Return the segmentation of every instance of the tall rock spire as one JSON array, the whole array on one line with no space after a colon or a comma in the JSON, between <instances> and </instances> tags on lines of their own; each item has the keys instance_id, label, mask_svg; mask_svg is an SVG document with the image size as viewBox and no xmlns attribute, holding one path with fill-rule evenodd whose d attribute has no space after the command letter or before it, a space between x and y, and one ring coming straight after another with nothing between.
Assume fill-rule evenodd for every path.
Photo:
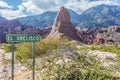
<instances>
[{"instance_id":1,"label":"tall rock spire","mask_svg":"<svg viewBox=\"0 0 120 80\"><path fill-rule=\"evenodd\" d=\"M49 35L48 36L48 37L57 38L61 37L65 37L72 40L76 40L79 41L79 38L74 27L73 27L70 19L70 15L67 9L63 6L62 6L59 11L55 19L54 23L52 27L52 29Z\"/></svg>"}]
</instances>

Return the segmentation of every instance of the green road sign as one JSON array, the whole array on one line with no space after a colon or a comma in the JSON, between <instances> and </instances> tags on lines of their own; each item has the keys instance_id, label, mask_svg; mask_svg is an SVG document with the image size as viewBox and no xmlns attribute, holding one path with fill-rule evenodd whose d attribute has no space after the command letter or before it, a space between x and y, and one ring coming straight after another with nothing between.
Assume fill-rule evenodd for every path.
<instances>
[{"instance_id":1,"label":"green road sign","mask_svg":"<svg viewBox=\"0 0 120 80\"><path fill-rule=\"evenodd\" d=\"M33 80L35 80L35 44L33 43L40 41L40 35L38 34L7 34L6 37L6 41L8 42L12 42L12 75L11 73L12 77L12 80L14 80L14 42L32 42L32 55L33 61L32 61L33 75Z\"/></svg>"},{"instance_id":2,"label":"green road sign","mask_svg":"<svg viewBox=\"0 0 120 80\"><path fill-rule=\"evenodd\" d=\"M7 34L6 37L6 41L9 42L36 42L40 41L40 35L38 34Z\"/></svg>"}]
</instances>

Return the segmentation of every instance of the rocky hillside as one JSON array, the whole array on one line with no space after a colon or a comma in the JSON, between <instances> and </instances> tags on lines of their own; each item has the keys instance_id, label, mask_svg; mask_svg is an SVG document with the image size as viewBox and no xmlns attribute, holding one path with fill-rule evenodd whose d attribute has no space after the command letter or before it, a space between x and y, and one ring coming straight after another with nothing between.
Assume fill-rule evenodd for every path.
<instances>
[{"instance_id":1,"label":"rocky hillside","mask_svg":"<svg viewBox=\"0 0 120 80\"><path fill-rule=\"evenodd\" d=\"M78 14L72 10L69 10L70 15L72 23L74 27L77 26L81 28L86 28L91 29L99 27L107 27L116 25L120 26L120 19L119 21L120 15L120 6L110 5L106 5L102 4L104 5L99 5L88 9L82 13L80 14ZM51 27L54 21L55 17L57 14L57 12L47 11L49 12L45 12L39 15L31 16L26 17L17 19L18 20L19 20L21 24L27 25L29 26L40 27L44 28L45 27Z\"/></svg>"},{"instance_id":2,"label":"rocky hillside","mask_svg":"<svg viewBox=\"0 0 120 80\"><path fill-rule=\"evenodd\" d=\"M6 34L10 33L13 34L39 34L44 37L45 36L50 32L51 28L42 29L38 28L31 27L24 25L23 25L17 20L6 20L8 21L0 22L0 43L5 42L7 41L5 40L6 36L5 38Z\"/></svg>"},{"instance_id":3,"label":"rocky hillside","mask_svg":"<svg viewBox=\"0 0 120 80\"><path fill-rule=\"evenodd\" d=\"M92 44L102 44L107 43L108 44L109 43L120 44L120 26L112 26L108 28L97 28L89 30L90 29L86 30L78 30L78 32L77 32L83 43Z\"/></svg>"},{"instance_id":4,"label":"rocky hillside","mask_svg":"<svg viewBox=\"0 0 120 80\"><path fill-rule=\"evenodd\" d=\"M21 24L27 25L28 26L39 27L43 28L47 27L51 27L51 26L53 23L55 17L57 13L56 12L52 12L48 11L44 13L39 15L31 16L26 17L22 18L18 18L17 20L19 20Z\"/></svg>"},{"instance_id":5,"label":"rocky hillside","mask_svg":"<svg viewBox=\"0 0 120 80\"><path fill-rule=\"evenodd\" d=\"M94 43L98 44L107 43L120 44L120 26L112 26L108 28L107 31L104 32L103 30L103 33L98 33L96 36L96 40L95 38Z\"/></svg>"},{"instance_id":6,"label":"rocky hillside","mask_svg":"<svg viewBox=\"0 0 120 80\"><path fill-rule=\"evenodd\" d=\"M29 27L20 23L18 20L13 20L2 22L0 24L1 24L0 29L0 40L5 42L5 35L8 33L18 33L23 34L21 33L29 34L36 33L42 35L49 35L37 43L35 43L35 48L34 46L35 52L35 80L119 80L120 78L120 44L120 26L111 26L108 28L102 28L82 29L80 28L76 29L73 27L68 10L64 7L61 7L54 21L52 28L40 29L42 28ZM14 45L15 56L15 62L14 66L15 70L15 80L33 80L32 75L32 68L33 70L32 61L33 57L31 47L32 47L31 43L18 43ZM12 59L11 52L11 44L0 44L0 80L4 79L8 80L11 79L11 57ZM117 43L117 45L87 45L80 43L82 42L88 44L94 44ZM75 40L76 41L71 41L71 40Z\"/></svg>"},{"instance_id":7,"label":"rocky hillside","mask_svg":"<svg viewBox=\"0 0 120 80\"><path fill-rule=\"evenodd\" d=\"M19 20L21 24L27 25L28 26L41 27L42 28L47 27L51 27L53 25L55 17L57 16L57 12L52 11L49 11L45 12L39 15L30 16L16 19ZM78 26L76 25L79 24L79 20L78 19L79 15L75 12L72 10L67 10L69 11L72 23L74 26Z\"/></svg>"},{"instance_id":8,"label":"rocky hillside","mask_svg":"<svg viewBox=\"0 0 120 80\"><path fill-rule=\"evenodd\" d=\"M83 28L89 28L90 29L98 27L102 27L106 28L110 26L119 25L120 27L120 19L119 21L120 15L120 6L114 6L106 5L102 4L104 5L99 5L95 7L93 7L85 11L81 14L79 18L80 18L80 22L79 26Z\"/></svg>"},{"instance_id":9,"label":"rocky hillside","mask_svg":"<svg viewBox=\"0 0 120 80\"><path fill-rule=\"evenodd\" d=\"M80 14L78 14L72 10L69 9L68 11L69 11L72 23L74 27L79 26L77 27L84 28L92 29L95 28L102 27L106 28L110 26L120 26L120 19L119 21L120 15L120 6L116 5L106 5L102 4L104 5L100 5L93 7L92 7L86 10ZM17 20L23 25L29 26L42 28L51 27L53 25L55 17L56 17L57 13L58 12L50 11L46 11L48 12L43 12L42 14L30 16L25 17L21 18L17 18L16 20ZM6 21L6 19L2 17L0 17L0 24L2 21Z\"/></svg>"},{"instance_id":10,"label":"rocky hillside","mask_svg":"<svg viewBox=\"0 0 120 80\"><path fill-rule=\"evenodd\" d=\"M85 11L81 14L79 15L73 11L72 10L68 10L69 13L61 13L57 15L57 14L56 12L46 12L40 15L35 16L31 16L23 18L17 19L19 20L14 20L0 21L0 42L5 42L5 35L8 33L24 33L31 34L35 33L45 37L45 36L49 34L49 36L54 35L53 37L60 36L66 36L70 39L78 40L76 39L78 39L84 43L91 44L96 43L94 44L105 43L113 42L118 43L120 42L119 37L120 36L119 32L119 26L117 27L113 26L112 28L110 26L113 25L119 25L120 23L119 16L120 18L120 7L118 6L100 5L99 6L93 7ZM72 27L76 25L79 30L77 31ZM54 21L55 15L57 16L54 23ZM51 28L48 28L52 26L52 24L53 24L52 31ZM62 16L65 16L63 19ZM31 25L32 26L27 26L27 25ZM59 16L61 16L60 18L59 20ZM46 29L45 27L47 26L47 28ZM112 29L112 32L110 30ZM41 27L43 28L38 28ZM104 27L106 28L101 28ZM51 30L51 34L50 31ZM77 36L76 34L77 32ZM67 14L69 15L66 15ZM26 25L23 25L24 24ZM101 36L103 37L100 37Z\"/></svg>"}]
</instances>

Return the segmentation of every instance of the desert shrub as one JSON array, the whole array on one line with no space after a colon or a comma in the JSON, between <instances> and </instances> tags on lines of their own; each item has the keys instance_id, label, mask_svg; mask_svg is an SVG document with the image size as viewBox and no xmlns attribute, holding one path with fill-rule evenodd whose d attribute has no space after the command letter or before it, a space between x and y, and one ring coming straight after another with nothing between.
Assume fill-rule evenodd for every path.
<instances>
[{"instance_id":1,"label":"desert shrub","mask_svg":"<svg viewBox=\"0 0 120 80\"><path fill-rule=\"evenodd\" d=\"M70 58L69 56L70 61L66 62L66 58L68 58L64 55L67 51L65 53L62 51L63 53L60 54L59 52L62 52L57 50L52 53L56 53L54 55L50 56L49 55L44 57L41 61L40 64L41 62L40 72L41 70L41 79L46 80L113 80L111 71L108 69L103 68L103 67L100 62L96 60L94 56L90 55L88 55L86 51L81 51L81 53L78 53L78 55L74 57L78 57L76 58ZM60 62L58 65L57 61L61 61ZM74 53L73 54L74 56Z\"/></svg>"},{"instance_id":2,"label":"desert shrub","mask_svg":"<svg viewBox=\"0 0 120 80\"><path fill-rule=\"evenodd\" d=\"M70 48L74 47L73 44L74 43L69 43L71 42L66 39L56 39L46 38L48 39L44 39L37 43L35 43L35 53L37 57L47 53L48 52L50 52L55 49L61 46L62 45L72 47ZM16 47L16 51L15 56L16 60L18 60L22 62L26 61L27 59L31 59L32 57L32 44L30 43L19 43L21 44L17 44Z\"/></svg>"},{"instance_id":3,"label":"desert shrub","mask_svg":"<svg viewBox=\"0 0 120 80\"><path fill-rule=\"evenodd\" d=\"M15 58L15 59L20 61L21 62L25 62L32 57L32 44L30 43L20 43L16 45Z\"/></svg>"},{"instance_id":4,"label":"desert shrub","mask_svg":"<svg viewBox=\"0 0 120 80\"><path fill-rule=\"evenodd\" d=\"M12 45L10 44L6 44L4 49L6 53L7 52L11 52L12 50Z\"/></svg>"},{"instance_id":5,"label":"desert shrub","mask_svg":"<svg viewBox=\"0 0 120 80\"><path fill-rule=\"evenodd\" d=\"M39 42L35 44L35 50L37 59L36 62L36 70L41 74L40 76L40 80L42 79L43 80L113 80L113 76L112 78L113 73L112 73L111 69L107 68L104 68L102 64L94 58L96 57L92 55L87 54L89 53L87 52L91 49L91 45L90 47L86 47L84 46L83 48L77 49L76 48L74 43L72 43L66 39L54 39L46 38L48 39L44 39ZM16 59L23 63L24 63L31 68L31 63L30 61L32 56L31 45L33 44L29 43L21 43L16 45L16 51L15 55ZM102 47L94 46L92 46L92 50L102 50ZM108 50L108 48L104 49L107 50ZM77 52L75 51L77 50ZM69 61L66 61L67 60Z\"/></svg>"},{"instance_id":6,"label":"desert shrub","mask_svg":"<svg viewBox=\"0 0 120 80\"><path fill-rule=\"evenodd\" d=\"M2 44L3 47L4 45L4 49L6 53L11 52L12 52L12 44ZM16 46L14 46L14 49L16 49Z\"/></svg>"},{"instance_id":7,"label":"desert shrub","mask_svg":"<svg viewBox=\"0 0 120 80\"><path fill-rule=\"evenodd\" d=\"M120 49L119 45L100 45L102 46L96 45L91 45L89 48L92 50L100 50L101 51L114 53L118 55L119 57L120 53Z\"/></svg>"}]
</instances>

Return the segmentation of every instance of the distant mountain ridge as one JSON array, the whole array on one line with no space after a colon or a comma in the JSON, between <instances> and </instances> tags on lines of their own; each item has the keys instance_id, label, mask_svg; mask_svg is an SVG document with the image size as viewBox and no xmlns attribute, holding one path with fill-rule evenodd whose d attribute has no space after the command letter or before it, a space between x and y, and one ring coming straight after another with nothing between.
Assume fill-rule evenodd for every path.
<instances>
[{"instance_id":1,"label":"distant mountain ridge","mask_svg":"<svg viewBox=\"0 0 120 80\"><path fill-rule=\"evenodd\" d=\"M45 27L51 27L53 23L56 16L57 16L57 12L52 11L49 11L45 12L39 15L30 16L22 18L18 18L17 20L19 20L21 24L28 25L26 26L40 27L44 28ZM71 20L74 26L78 26L76 25L79 24L79 19L78 21L79 14L78 14L75 12L71 10L69 10L70 16L71 16Z\"/></svg>"},{"instance_id":2,"label":"distant mountain ridge","mask_svg":"<svg viewBox=\"0 0 120 80\"><path fill-rule=\"evenodd\" d=\"M106 5L102 4L104 5L99 5L95 7L93 7L85 11L81 14L79 18L80 22L79 26L82 28L90 28L88 29L99 27L105 27L105 28L110 26L114 26L115 25L120 26L120 6L114 6Z\"/></svg>"},{"instance_id":3,"label":"distant mountain ridge","mask_svg":"<svg viewBox=\"0 0 120 80\"><path fill-rule=\"evenodd\" d=\"M0 16L0 21L5 21L8 20L4 18Z\"/></svg>"},{"instance_id":4,"label":"distant mountain ridge","mask_svg":"<svg viewBox=\"0 0 120 80\"><path fill-rule=\"evenodd\" d=\"M24 26L17 20L5 20L7 21L0 22L0 27L3 28L13 29L18 26Z\"/></svg>"},{"instance_id":5,"label":"distant mountain ridge","mask_svg":"<svg viewBox=\"0 0 120 80\"><path fill-rule=\"evenodd\" d=\"M42 27L42 28L51 26L53 21L54 21L55 15L58 13L56 12L51 12L50 11L43 13L43 14L31 16L26 17L22 18L18 18L17 21L18 19L20 23L23 24L27 25L28 26L38 27Z\"/></svg>"},{"instance_id":6,"label":"distant mountain ridge","mask_svg":"<svg viewBox=\"0 0 120 80\"><path fill-rule=\"evenodd\" d=\"M43 37L47 35L50 31L50 27L49 29L41 29L33 27L29 27L25 25L23 25L17 20L8 20L6 21L1 21L0 24L0 43L5 43L6 41L6 34L39 34Z\"/></svg>"},{"instance_id":7,"label":"distant mountain ridge","mask_svg":"<svg viewBox=\"0 0 120 80\"><path fill-rule=\"evenodd\" d=\"M120 6L114 5L107 5L101 4L103 5L97 5L99 6L92 7L84 11L83 13L79 14L78 14L72 10L69 9L68 11L69 11L72 23L75 28L76 26L82 28L92 29L95 28L102 27L106 28L110 26L120 26ZM22 17L24 18L19 18L15 19L19 22L19 24L28 26L32 27L36 27L41 28L51 27L54 21L55 17L57 14L57 12L52 11L48 11L41 14L32 16ZM0 24L3 21L8 21L5 18L1 17L0 18ZM2 25L4 25L3 23Z\"/></svg>"},{"instance_id":8,"label":"distant mountain ridge","mask_svg":"<svg viewBox=\"0 0 120 80\"><path fill-rule=\"evenodd\" d=\"M76 26L79 28L75 28L78 30L75 30L75 35L77 32L78 37L79 37L81 42L89 44L94 44L92 43L98 44L111 43L120 44L120 10L120 6L115 6L103 5L99 5L95 7L93 7L85 11L81 14L80 15L75 12L71 10L68 10L71 18L71 20L70 22L70 17L68 20L67 18L69 17L64 17L66 16L64 12L64 11L59 15L62 15L62 18L57 18L59 19L63 19L59 21L63 21L66 20L65 22L58 24L54 23L54 26L56 26L58 27L56 27L52 28L54 30L52 31L51 28L46 28L47 27L51 27L53 23L55 18L55 15L57 15L57 12L51 12L49 11L39 15L31 16L26 17L13 20L6 20L3 18L4 20L2 21L1 19L0 24L0 42L5 42L5 35L9 33L16 34L39 34L44 37L46 37L49 33L50 31L54 32L54 34L58 33L61 29L61 26L58 26L56 25L62 25L62 31L64 31L65 35L65 36L72 33L73 30L71 29L70 31L70 27L65 28L67 27L65 26L69 26L69 24L68 24L69 22L71 27L73 23L74 28ZM60 29L54 29L54 28L58 28L60 27ZM84 29L78 29L80 28L86 28ZM60 36L61 34L61 32L59 32ZM74 35L70 36L73 37L74 37ZM62 24L64 23L65 25ZM38 27L40 28L35 28ZM115 25L117 26L114 26ZM87 28L89 29L86 29ZM72 21L72 23L71 22Z\"/></svg>"}]
</instances>

